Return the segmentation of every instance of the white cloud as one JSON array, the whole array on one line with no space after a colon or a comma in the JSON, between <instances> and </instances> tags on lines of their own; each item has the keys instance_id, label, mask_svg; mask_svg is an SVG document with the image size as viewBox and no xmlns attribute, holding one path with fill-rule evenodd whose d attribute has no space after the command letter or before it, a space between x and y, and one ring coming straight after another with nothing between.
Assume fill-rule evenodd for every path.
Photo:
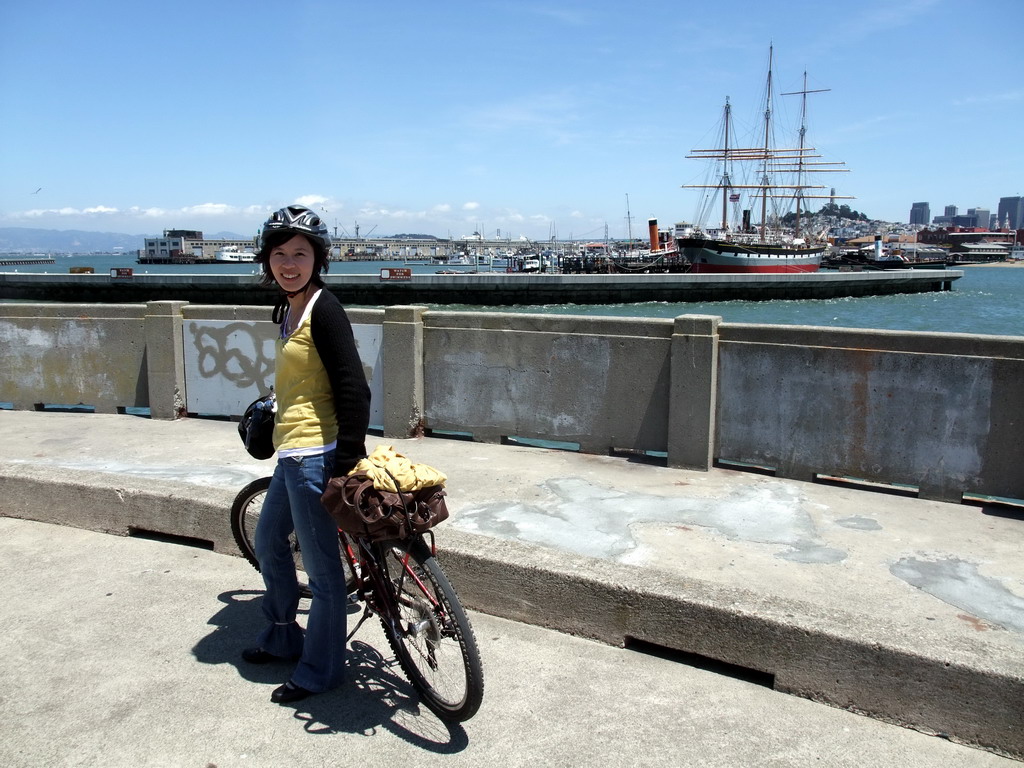
<instances>
[{"instance_id":1,"label":"white cloud","mask_svg":"<svg viewBox=\"0 0 1024 768\"><path fill-rule=\"evenodd\" d=\"M8 218L40 218L50 216L64 217L67 216L81 216L97 214L114 214L119 212L118 208L113 208L106 206L100 205L83 209L79 209L71 207L64 207L57 209L34 209L18 213L16 212L8 214Z\"/></svg>"},{"instance_id":2,"label":"white cloud","mask_svg":"<svg viewBox=\"0 0 1024 768\"><path fill-rule=\"evenodd\" d=\"M1003 103L1021 101L1024 97L1024 91L1016 90L1018 91L1008 91L1000 93L993 93L956 99L952 101L952 106L971 106L985 104Z\"/></svg>"},{"instance_id":3,"label":"white cloud","mask_svg":"<svg viewBox=\"0 0 1024 768\"><path fill-rule=\"evenodd\" d=\"M396 209L364 207L360 211L360 216L381 219L387 219L392 221L409 220L425 220L428 216L427 211L410 211L402 209Z\"/></svg>"},{"instance_id":4,"label":"white cloud","mask_svg":"<svg viewBox=\"0 0 1024 768\"><path fill-rule=\"evenodd\" d=\"M306 195L298 197L295 202L310 208L314 208L328 202L328 198L318 195Z\"/></svg>"},{"instance_id":5,"label":"white cloud","mask_svg":"<svg viewBox=\"0 0 1024 768\"><path fill-rule=\"evenodd\" d=\"M246 232L258 227L270 212L291 201L272 200L266 203L237 205L207 201L178 207L96 205L0 212L0 221L12 226L40 226L52 228L113 229L117 231L152 231L183 227L192 229ZM554 220L550 215L527 215L512 207L489 208L483 201L429 204L420 210L374 201L358 205L320 196L307 196L301 199L306 203L324 202L333 215L345 210L347 231L352 231L350 219L355 217L363 236L372 231L378 234L390 234L394 232L427 231L439 234L449 231L483 229L491 233L499 229L504 235L515 231L540 236ZM340 214L334 222L340 224Z\"/></svg>"},{"instance_id":6,"label":"white cloud","mask_svg":"<svg viewBox=\"0 0 1024 768\"><path fill-rule=\"evenodd\" d=\"M194 215L199 216L222 216L235 213L239 210L232 206L226 204L210 203L205 203L197 205L182 207L181 214L188 216Z\"/></svg>"}]
</instances>

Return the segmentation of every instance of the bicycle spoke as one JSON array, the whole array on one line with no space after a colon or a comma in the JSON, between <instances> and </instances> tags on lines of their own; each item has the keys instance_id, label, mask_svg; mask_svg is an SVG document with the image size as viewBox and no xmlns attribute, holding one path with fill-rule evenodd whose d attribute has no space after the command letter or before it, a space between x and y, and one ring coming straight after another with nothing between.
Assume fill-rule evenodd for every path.
<instances>
[{"instance_id":1,"label":"bicycle spoke","mask_svg":"<svg viewBox=\"0 0 1024 768\"><path fill-rule=\"evenodd\" d=\"M392 627L389 639L404 669L423 696L425 703L441 716L459 720L468 718L477 710L482 696L482 671L472 631L452 589L436 561L425 548L412 552L393 546L379 548L381 568L392 591L397 622L390 624L385 620L385 628Z\"/></svg>"}]
</instances>

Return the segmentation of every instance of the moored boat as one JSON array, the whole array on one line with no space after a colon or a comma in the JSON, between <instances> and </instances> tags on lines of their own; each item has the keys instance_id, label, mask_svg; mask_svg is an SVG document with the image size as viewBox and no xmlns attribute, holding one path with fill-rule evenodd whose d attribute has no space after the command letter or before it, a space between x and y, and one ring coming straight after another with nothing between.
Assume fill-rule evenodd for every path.
<instances>
[{"instance_id":1,"label":"moored boat","mask_svg":"<svg viewBox=\"0 0 1024 768\"><path fill-rule=\"evenodd\" d=\"M946 250L938 246L915 243L897 243L890 247L883 244L881 235L876 235L872 244L867 244L855 249L842 249L834 256L826 259L823 265L832 268L847 268L881 270L931 269L945 269L949 256Z\"/></svg>"},{"instance_id":2,"label":"moored boat","mask_svg":"<svg viewBox=\"0 0 1024 768\"><path fill-rule=\"evenodd\" d=\"M808 90L806 72L802 90L782 95L800 95L803 99L797 147L780 149L772 144L772 80L773 52L770 47L764 115L763 135L756 144L738 145L732 133L732 107L727 97L723 112L721 144L711 149L695 149L688 158L713 162L713 183L683 186L708 190L704 202L704 212L709 214L717 196L721 207L720 226L715 229L685 225L677 226L676 241L679 251L691 265L690 271L696 273L778 273L813 272L819 269L828 244L824 237L800 233L803 202L812 199L835 200L838 196L810 194L807 190L821 190L823 186L808 184L809 173L845 171L841 163L821 162L811 159L820 157L814 148L806 145L806 96L824 89ZM792 205L795 210L792 229L783 226L783 208ZM752 218L758 206L760 210L760 223L755 225Z\"/></svg>"},{"instance_id":3,"label":"moored boat","mask_svg":"<svg viewBox=\"0 0 1024 768\"><path fill-rule=\"evenodd\" d=\"M689 262L691 273L777 273L814 272L820 268L823 254L827 247L826 243L808 244L780 238L775 244L760 238L744 238L726 235L718 238L698 231L692 231L677 238L678 247L684 258Z\"/></svg>"},{"instance_id":4,"label":"moored boat","mask_svg":"<svg viewBox=\"0 0 1024 768\"><path fill-rule=\"evenodd\" d=\"M236 245L225 245L224 247L216 251L214 255L214 261L220 263L235 263L242 262L247 263L254 262L255 258L255 254L250 251L246 251Z\"/></svg>"}]
</instances>

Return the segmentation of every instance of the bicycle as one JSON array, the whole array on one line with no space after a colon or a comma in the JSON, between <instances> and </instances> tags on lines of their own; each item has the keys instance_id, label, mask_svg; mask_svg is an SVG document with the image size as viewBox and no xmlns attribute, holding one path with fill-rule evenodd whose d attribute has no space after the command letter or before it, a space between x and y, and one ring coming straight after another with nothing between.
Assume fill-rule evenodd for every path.
<instances>
[{"instance_id":1,"label":"bicycle","mask_svg":"<svg viewBox=\"0 0 1024 768\"><path fill-rule=\"evenodd\" d=\"M484 685L482 664L472 627L453 587L437 561L432 531L428 532L430 543L420 534L401 541L376 542L339 531L339 545L351 599L364 605L363 616L345 639L347 644L370 615L376 615L403 671L428 708L445 721L463 722L474 716L482 702ZM271 478L263 477L248 484L236 495L231 508L231 528L236 542L244 557L259 571L252 538ZM297 570L302 571L301 549L293 532L290 539ZM311 597L308 587L302 585L304 597Z\"/></svg>"}]
</instances>

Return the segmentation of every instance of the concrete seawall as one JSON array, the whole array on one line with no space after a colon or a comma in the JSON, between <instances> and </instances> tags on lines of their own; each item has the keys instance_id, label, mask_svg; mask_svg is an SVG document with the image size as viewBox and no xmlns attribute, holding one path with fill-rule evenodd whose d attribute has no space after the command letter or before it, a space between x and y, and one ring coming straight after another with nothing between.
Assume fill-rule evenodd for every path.
<instances>
[{"instance_id":1,"label":"concrete seawall","mask_svg":"<svg viewBox=\"0 0 1024 768\"><path fill-rule=\"evenodd\" d=\"M888 484L892 490L953 502L988 497L1024 500L1024 444L1019 439L1024 388L1024 338L722 323L720 317L695 315L656 319L428 311L425 307L395 306L380 310L355 309L349 312L373 400L371 423L389 437L454 433L481 442L545 441L585 453L639 455L675 467L706 470L716 465L745 466L784 477ZM268 308L153 302L149 304L0 304L0 402L19 410L71 405L110 414L145 407L155 419L192 415L232 418L273 385L273 326Z\"/></svg>"},{"instance_id":2,"label":"concrete seawall","mask_svg":"<svg viewBox=\"0 0 1024 768\"><path fill-rule=\"evenodd\" d=\"M326 285L346 305L427 304L522 305L579 303L592 304L661 301L665 302L831 298L950 290L954 281L963 276L962 270L889 270L874 272L830 272L783 274L640 274L566 275L489 273L442 275L415 275L405 280L383 279L378 275L326 275ZM274 292L257 286L252 275L190 275L136 274L126 278L100 274L86 275L0 273L0 298L39 301L132 303L171 299L206 304L273 304Z\"/></svg>"}]
</instances>

